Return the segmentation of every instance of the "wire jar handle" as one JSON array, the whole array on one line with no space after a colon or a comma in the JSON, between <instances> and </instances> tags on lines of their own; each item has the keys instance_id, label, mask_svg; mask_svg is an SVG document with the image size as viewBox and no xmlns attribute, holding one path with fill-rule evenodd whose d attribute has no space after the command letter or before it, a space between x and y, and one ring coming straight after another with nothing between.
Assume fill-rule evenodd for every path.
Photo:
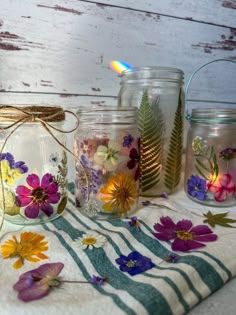
<instances>
[{"instance_id":1,"label":"wire jar handle","mask_svg":"<svg viewBox=\"0 0 236 315\"><path fill-rule=\"evenodd\" d=\"M204 68L213 63L222 61L236 63L236 61L229 59L215 59L203 65L196 70L190 77L188 81L186 87L185 96L185 117L187 120L191 120L192 116L193 115L189 114L188 99L188 95L190 84L197 73Z\"/></svg>"}]
</instances>

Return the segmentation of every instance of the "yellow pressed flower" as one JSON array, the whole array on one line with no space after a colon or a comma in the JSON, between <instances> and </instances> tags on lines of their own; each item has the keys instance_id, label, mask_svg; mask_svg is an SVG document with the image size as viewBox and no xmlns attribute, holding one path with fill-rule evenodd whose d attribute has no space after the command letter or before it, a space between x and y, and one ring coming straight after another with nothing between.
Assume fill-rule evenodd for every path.
<instances>
[{"instance_id":1,"label":"yellow pressed flower","mask_svg":"<svg viewBox=\"0 0 236 315\"><path fill-rule=\"evenodd\" d=\"M5 213L12 216L16 215L20 213L20 207L18 207L15 203L15 201L16 197L14 193L4 188L3 187L3 192L0 184L0 207L3 209L5 205ZM4 194L4 205L3 202L3 196L2 191Z\"/></svg>"},{"instance_id":2,"label":"yellow pressed flower","mask_svg":"<svg viewBox=\"0 0 236 315\"><path fill-rule=\"evenodd\" d=\"M23 176L20 170L21 169L15 168L11 168L8 161L6 160L2 160L1 163L2 178L6 183L7 185L12 186L14 185L16 179L18 179L22 177Z\"/></svg>"},{"instance_id":3,"label":"yellow pressed flower","mask_svg":"<svg viewBox=\"0 0 236 315\"><path fill-rule=\"evenodd\" d=\"M6 259L11 258L18 257L17 261L13 264L13 268L17 269L22 267L25 259L33 263L37 262L44 259L49 258L41 252L48 250L48 241L43 241L45 238L45 236L31 232L23 232L20 236L20 240L19 243L15 235L12 236L12 239L6 241L5 243L1 245L1 252L2 256Z\"/></svg>"},{"instance_id":4,"label":"yellow pressed flower","mask_svg":"<svg viewBox=\"0 0 236 315\"><path fill-rule=\"evenodd\" d=\"M130 211L132 206L135 204L138 194L137 185L133 177L129 174L120 173L114 175L109 178L106 184L102 187L98 196L99 199L105 202L103 205L103 209L107 212L111 212L126 213Z\"/></svg>"}]
</instances>

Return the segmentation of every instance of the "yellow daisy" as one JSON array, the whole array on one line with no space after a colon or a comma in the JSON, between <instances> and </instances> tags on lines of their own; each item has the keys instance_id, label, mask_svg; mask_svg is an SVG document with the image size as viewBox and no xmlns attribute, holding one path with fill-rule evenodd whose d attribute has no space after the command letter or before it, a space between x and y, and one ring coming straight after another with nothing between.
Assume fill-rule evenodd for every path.
<instances>
[{"instance_id":1,"label":"yellow daisy","mask_svg":"<svg viewBox=\"0 0 236 315\"><path fill-rule=\"evenodd\" d=\"M137 185L133 177L129 174L120 173L114 175L109 178L106 184L102 187L98 196L99 199L105 202L102 207L106 212L110 212L125 213L129 212L136 201L138 196L138 190Z\"/></svg>"},{"instance_id":2,"label":"yellow daisy","mask_svg":"<svg viewBox=\"0 0 236 315\"><path fill-rule=\"evenodd\" d=\"M20 236L20 240L19 243L15 235L12 236L12 239L8 240L3 244L1 246L1 252L2 256L6 259L16 257L18 257L17 261L13 264L13 268L17 269L22 267L25 259L33 263L37 262L44 259L49 258L41 252L48 250L48 241L43 241L45 238L45 236L31 232L23 232Z\"/></svg>"}]
</instances>

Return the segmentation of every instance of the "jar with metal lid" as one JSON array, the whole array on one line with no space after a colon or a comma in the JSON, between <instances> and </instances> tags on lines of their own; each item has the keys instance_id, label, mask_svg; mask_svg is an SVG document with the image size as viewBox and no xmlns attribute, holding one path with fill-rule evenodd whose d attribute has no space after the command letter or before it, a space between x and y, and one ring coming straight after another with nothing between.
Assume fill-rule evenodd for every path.
<instances>
[{"instance_id":1,"label":"jar with metal lid","mask_svg":"<svg viewBox=\"0 0 236 315\"><path fill-rule=\"evenodd\" d=\"M236 206L236 108L221 108L217 108L218 104L208 108L193 108L191 114L188 113L188 104L186 101L186 117L190 124L187 139L185 177L185 190L189 198L195 201L205 205L223 207L221 206ZM193 77L202 67L193 74L190 79L189 84ZM186 90L186 97L188 94L189 83ZM205 65L205 66L211 63L220 60L215 60Z\"/></svg>"},{"instance_id":2,"label":"jar with metal lid","mask_svg":"<svg viewBox=\"0 0 236 315\"><path fill-rule=\"evenodd\" d=\"M183 138L183 100L184 94L182 88L184 75L182 70L169 67L154 66L152 67L138 67L123 71L121 77L121 85L118 97L118 106L124 107L129 106L138 107L138 121L140 136L140 165L141 173L140 182L141 196L152 197L158 196L164 192L171 193L175 191L181 179L182 150Z\"/></svg>"},{"instance_id":3,"label":"jar with metal lid","mask_svg":"<svg viewBox=\"0 0 236 315\"><path fill-rule=\"evenodd\" d=\"M137 108L131 107L122 108L106 106L94 106L91 108L81 108L78 112L80 123L79 127L75 136L74 149L74 153L77 158L75 161L75 189L76 205L81 213L91 218L98 219L110 219L128 216L134 212L137 208L139 188L139 135L136 122L137 116Z\"/></svg>"},{"instance_id":4,"label":"jar with metal lid","mask_svg":"<svg viewBox=\"0 0 236 315\"><path fill-rule=\"evenodd\" d=\"M54 219L60 216L64 211L67 201L67 156L65 148L65 135L62 128L65 120L65 113L61 107L27 106L5 106L3 104L0 108L0 126L1 130L0 135L0 175L1 180L0 191L0 203L1 213L7 221L15 224L28 225L43 223Z\"/></svg>"}]
</instances>

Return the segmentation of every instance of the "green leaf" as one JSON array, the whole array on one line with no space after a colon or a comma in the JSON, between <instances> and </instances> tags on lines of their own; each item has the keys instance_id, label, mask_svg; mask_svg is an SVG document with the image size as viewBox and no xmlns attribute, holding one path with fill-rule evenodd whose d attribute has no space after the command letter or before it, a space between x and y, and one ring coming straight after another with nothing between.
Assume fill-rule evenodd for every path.
<instances>
[{"instance_id":1,"label":"green leaf","mask_svg":"<svg viewBox=\"0 0 236 315\"><path fill-rule=\"evenodd\" d=\"M178 185L181 177L181 171L182 149L182 143L183 141L182 136L183 132L182 103L182 92L180 89L178 105L176 111L174 121L174 126L171 134L168 153L167 156L165 167L165 173L164 182L165 186L169 189L170 192Z\"/></svg>"},{"instance_id":2,"label":"green leaf","mask_svg":"<svg viewBox=\"0 0 236 315\"><path fill-rule=\"evenodd\" d=\"M141 172L140 181L141 191L144 192L150 189L156 185L159 181L161 166L161 140L160 131L155 119L149 102L147 89L146 91L145 89L142 99L140 107L138 113L138 127L140 135L140 174Z\"/></svg>"},{"instance_id":3,"label":"green leaf","mask_svg":"<svg viewBox=\"0 0 236 315\"><path fill-rule=\"evenodd\" d=\"M216 226L214 225L219 225L221 226L234 228L236 228L228 223L235 223L236 221L236 220L228 218L225 217L228 215L228 212L224 213L214 214L210 212L209 210L207 214L202 214L207 218L202 222L207 223L211 226L214 227Z\"/></svg>"}]
</instances>

